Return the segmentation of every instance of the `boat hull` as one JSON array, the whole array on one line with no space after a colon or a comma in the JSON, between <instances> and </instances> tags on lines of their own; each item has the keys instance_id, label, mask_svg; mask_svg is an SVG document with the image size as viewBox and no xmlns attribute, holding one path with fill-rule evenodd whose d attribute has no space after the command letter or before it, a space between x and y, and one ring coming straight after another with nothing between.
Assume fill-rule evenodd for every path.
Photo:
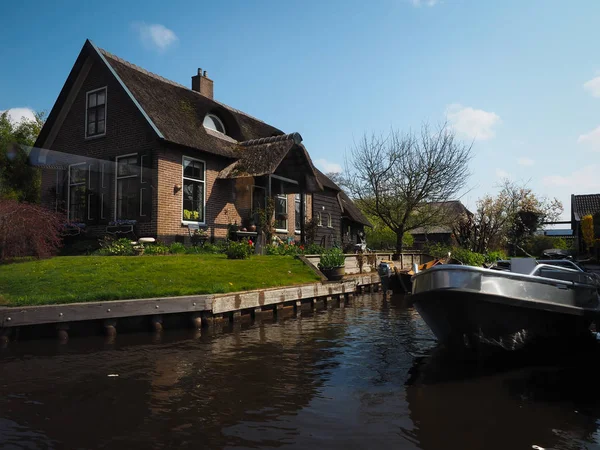
<instances>
[{"instance_id":1,"label":"boat hull","mask_svg":"<svg viewBox=\"0 0 600 450\"><path fill-rule=\"evenodd\" d=\"M480 344L487 344L513 350L540 339L562 339L589 336L589 325L597 318L599 307L597 289L593 286L570 282L462 266L443 266L420 273L413 277L413 293L412 300L417 310L440 342L452 345L474 346Z\"/></svg>"}]
</instances>

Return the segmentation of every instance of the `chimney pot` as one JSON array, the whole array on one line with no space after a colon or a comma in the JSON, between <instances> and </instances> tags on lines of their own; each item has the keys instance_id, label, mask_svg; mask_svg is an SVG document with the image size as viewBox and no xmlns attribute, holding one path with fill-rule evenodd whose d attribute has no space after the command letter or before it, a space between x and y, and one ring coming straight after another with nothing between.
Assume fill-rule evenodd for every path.
<instances>
[{"instance_id":1,"label":"chimney pot","mask_svg":"<svg viewBox=\"0 0 600 450\"><path fill-rule=\"evenodd\" d=\"M197 75L192 76L192 83L191 90L195 91L208 98L213 99L213 81L207 77L207 71L202 71L202 69L198 67Z\"/></svg>"}]
</instances>

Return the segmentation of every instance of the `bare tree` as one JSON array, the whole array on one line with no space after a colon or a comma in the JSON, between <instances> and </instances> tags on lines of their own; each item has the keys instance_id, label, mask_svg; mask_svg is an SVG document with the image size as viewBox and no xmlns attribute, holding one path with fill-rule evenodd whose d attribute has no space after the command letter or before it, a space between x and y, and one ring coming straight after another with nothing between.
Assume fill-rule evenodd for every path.
<instances>
[{"instance_id":1,"label":"bare tree","mask_svg":"<svg viewBox=\"0 0 600 450\"><path fill-rule=\"evenodd\" d=\"M402 251L402 237L404 233L420 227L439 224L446 208L440 207L449 200L454 200L466 185L469 174L468 164L471 158L471 146L457 141L453 132L444 124L432 132L428 125L423 125L419 134L408 133L392 130L388 136L365 135L351 150L349 158L346 162L346 187L366 213L380 218L396 235L396 249Z\"/></svg>"},{"instance_id":2,"label":"bare tree","mask_svg":"<svg viewBox=\"0 0 600 450\"><path fill-rule=\"evenodd\" d=\"M345 179L344 175L340 172L327 172L325 175L332 181L340 187L344 187L345 185Z\"/></svg>"}]
</instances>

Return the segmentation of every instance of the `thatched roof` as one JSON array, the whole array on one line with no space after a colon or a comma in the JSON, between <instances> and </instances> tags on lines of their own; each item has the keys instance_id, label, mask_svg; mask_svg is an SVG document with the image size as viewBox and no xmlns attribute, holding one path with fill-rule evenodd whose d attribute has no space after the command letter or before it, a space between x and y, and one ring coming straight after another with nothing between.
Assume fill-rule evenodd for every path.
<instances>
[{"instance_id":1,"label":"thatched roof","mask_svg":"<svg viewBox=\"0 0 600 450\"><path fill-rule=\"evenodd\" d=\"M362 224L366 226L372 227L371 223L356 205L348 196L344 191L340 191L338 195L338 199L342 208L342 214L347 217L351 220L358 223Z\"/></svg>"},{"instance_id":2,"label":"thatched roof","mask_svg":"<svg viewBox=\"0 0 600 450\"><path fill-rule=\"evenodd\" d=\"M237 142L283 134L282 131L244 113L204 96L197 92L145 70L111 54L104 50L100 51L163 135L165 140L189 147L224 156L233 157ZM214 113L223 121L228 134L224 135L207 129L202 124L207 113Z\"/></svg>"},{"instance_id":3,"label":"thatched roof","mask_svg":"<svg viewBox=\"0 0 600 450\"><path fill-rule=\"evenodd\" d=\"M211 99L189 88L150 72L97 47L87 39L34 146L43 148L54 124L58 119L60 112L76 82L78 76L89 58L98 63L104 64L114 76L156 134L159 139L179 145L230 158L234 157L238 142L283 135L281 130L238 110ZM226 135L207 129L202 124L207 113L216 114L223 122L227 131Z\"/></svg>"}]
</instances>

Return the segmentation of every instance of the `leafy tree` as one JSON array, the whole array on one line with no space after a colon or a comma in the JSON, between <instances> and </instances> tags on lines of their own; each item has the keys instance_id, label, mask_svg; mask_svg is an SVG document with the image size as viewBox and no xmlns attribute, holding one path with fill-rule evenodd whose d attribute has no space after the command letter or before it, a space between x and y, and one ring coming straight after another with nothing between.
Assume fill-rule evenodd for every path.
<instances>
[{"instance_id":1,"label":"leafy tree","mask_svg":"<svg viewBox=\"0 0 600 450\"><path fill-rule=\"evenodd\" d=\"M592 215L585 215L581 221L581 225L584 243L585 243L588 250L592 248L594 244L594 223Z\"/></svg>"},{"instance_id":2,"label":"leafy tree","mask_svg":"<svg viewBox=\"0 0 600 450\"><path fill-rule=\"evenodd\" d=\"M347 165L345 180L346 186L354 198L359 200L363 211L380 219L396 235L396 250L401 252L403 245L403 237L406 232L421 227L439 224L445 211L439 205L455 198L465 186L469 175L468 166L471 156L471 147L456 141L454 133L445 125L432 132L427 125L423 125L419 135L392 130L388 136L364 136L352 149Z\"/></svg>"},{"instance_id":3,"label":"leafy tree","mask_svg":"<svg viewBox=\"0 0 600 450\"><path fill-rule=\"evenodd\" d=\"M39 201L41 179L40 171L29 164L29 149L34 143L44 123L44 113L36 113L35 120L24 119L14 124L10 119L7 110L0 115L0 198L5 198L34 203Z\"/></svg>"},{"instance_id":4,"label":"leafy tree","mask_svg":"<svg viewBox=\"0 0 600 450\"><path fill-rule=\"evenodd\" d=\"M453 232L460 246L481 253L504 248L509 245L515 249L521 247L545 221L556 221L563 211L562 203L555 198L551 199L539 197L529 188L506 179L501 186L499 193L495 196L488 195L478 200L476 210L473 216L464 218L455 225Z\"/></svg>"}]
</instances>

